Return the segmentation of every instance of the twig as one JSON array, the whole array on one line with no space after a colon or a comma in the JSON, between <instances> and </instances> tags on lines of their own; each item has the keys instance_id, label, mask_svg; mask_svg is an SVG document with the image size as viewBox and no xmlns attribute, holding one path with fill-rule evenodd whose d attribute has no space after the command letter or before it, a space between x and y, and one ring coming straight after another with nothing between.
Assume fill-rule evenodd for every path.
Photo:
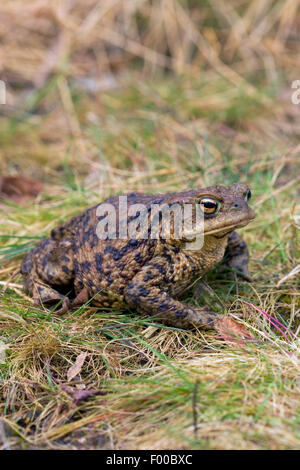
<instances>
[{"instance_id":1,"label":"twig","mask_svg":"<svg viewBox=\"0 0 300 470\"><path fill-rule=\"evenodd\" d=\"M294 268L285 276L278 282L276 286L277 288L288 279L294 276L299 273L300 273L300 264Z\"/></svg>"},{"instance_id":2,"label":"twig","mask_svg":"<svg viewBox=\"0 0 300 470\"><path fill-rule=\"evenodd\" d=\"M7 437L6 438L5 428L2 420L0 418L0 437L2 441L3 445L3 449L6 450L12 450L9 444Z\"/></svg>"},{"instance_id":3,"label":"twig","mask_svg":"<svg viewBox=\"0 0 300 470\"><path fill-rule=\"evenodd\" d=\"M194 438L197 439L198 439L198 426L197 422L198 422L197 403L197 398L199 381L198 378L195 382L194 386L193 395L193 418L194 434Z\"/></svg>"}]
</instances>

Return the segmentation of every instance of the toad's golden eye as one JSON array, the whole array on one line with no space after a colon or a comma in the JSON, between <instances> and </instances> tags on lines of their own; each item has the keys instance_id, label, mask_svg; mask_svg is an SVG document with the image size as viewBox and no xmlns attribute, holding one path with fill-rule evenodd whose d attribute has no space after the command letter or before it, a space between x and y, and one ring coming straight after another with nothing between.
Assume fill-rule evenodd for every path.
<instances>
[{"instance_id":1,"label":"toad's golden eye","mask_svg":"<svg viewBox=\"0 0 300 470\"><path fill-rule=\"evenodd\" d=\"M198 204L199 204L201 209L204 214L209 214L207 215L215 214L218 212L221 206L220 202L213 198L212 197L204 196L198 200Z\"/></svg>"},{"instance_id":2,"label":"toad's golden eye","mask_svg":"<svg viewBox=\"0 0 300 470\"><path fill-rule=\"evenodd\" d=\"M248 189L244 196L245 201L247 202L249 201L251 197L251 193L250 189Z\"/></svg>"}]
</instances>

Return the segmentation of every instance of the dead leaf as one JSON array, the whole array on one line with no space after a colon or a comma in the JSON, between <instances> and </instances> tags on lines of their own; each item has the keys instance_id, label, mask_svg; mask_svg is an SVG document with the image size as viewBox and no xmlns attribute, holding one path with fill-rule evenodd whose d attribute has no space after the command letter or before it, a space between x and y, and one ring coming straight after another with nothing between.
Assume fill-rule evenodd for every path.
<instances>
[{"instance_id":1,"label":"dead leaf","mask_svg":"<svg viewBox=\"0 0 300 470\"><path fill-rule=\"evenodd\" d=\"M216 322L215 327L218 332L225 341L235 342L239 344L246 344L250 339L252 343L255 338L252 333L248 331L246 327L242 324L229 317L224 317L226 318L222 318Z\"/></svg>"},{"instance_id":2,"label":"dead leaf","mask_svg":"<svg viewBox=\"0 0 300 470\"><path fill-rule=\"evenodd\" d=\"M91 396L100 395L105 396L103 395L107 395L108 392L102 390L96 389L77 390L72 387L69 386L64 384L61 384L61 388L71 396L74 401L75 405L76 404L80 401L86 399Z\"/></svg>"},{"instance_id":3,"label":"dead leaf","mask_svg":"<svg viewBox=\"0 0 300 470\"><path fill-rule=\"evenodd\" d=\"M73 395L72 395L75 402L76 403L87 398L91 396L100 395L104 396L105 394L106 396L108 392L102 390L92 389L89 389L85 390L78 390L74 391Z\"/></svg>"},{"instance_id":4,"label":"dead leaf","mask_svg":"<svg viewBox=\"0 0 300 470\"><path fill-rule=\"evenodd\" d=\"M81 370L87 354L85 351L77 356L75 363L69 368L67 374L67 379L69 383L75 376L79 374Z\"/></svg>"},{"instance_id":5,"label":"dead leaf","mask_svg":"<svg viewBox=\"0 0 300 470\"><path fill-rule=\"evenodd\" d=\"M42 182L33 178L27 177L21 175L13 176L5 175L0 178L0 196L10 199L18 203L22 203L27 198L33 198L43 191L44 186Z\"/></svg>"}]
</instances>

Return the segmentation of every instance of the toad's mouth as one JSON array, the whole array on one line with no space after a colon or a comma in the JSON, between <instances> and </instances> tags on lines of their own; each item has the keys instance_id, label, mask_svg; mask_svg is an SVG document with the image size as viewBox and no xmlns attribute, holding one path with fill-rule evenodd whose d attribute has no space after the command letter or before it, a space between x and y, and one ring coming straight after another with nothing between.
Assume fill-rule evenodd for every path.
<instances>
[{"instance_id":1,"label":"toad's mouth","mask_svg":"<svg viewBox=\"0 0 300 470\"><path fill-rule=\"evenodd\" d=\"M211 235L218 239L223 238L229 234L236 229L246 226L252 220L256 217L255 216L253 217L246 217L248 218L242 220L237 223L226 226L221 228L217 228L213 230L205 231L204 232L204 236Z\"/></svg>"},{"instance_id":2,"label":"toad's mouth","mask_svg":"<svg viewBox=\"0 0 300 470\"><path fill-rule=\"evenodd\" d=\"M195 237L201 233L206 237L209 235L211 235L218 239L222 239L236 229L246 226L251 221L256 217L254 216L252 217L248 217L241 220L237 223L217 228L212 230L205 231L194 232L193 234Z\"/></svg>"},{"instance_id":3,"label":"toad's mouth","mask_svg":"<svg viewBox=\"0 0 300 470\"><path fill-rule=\"evenodd\" d=\"M219 235L213 235L215 238L220 239L221 239L227 236L231 233L232 233L232 230L229 230L227 231L223 233L223 232Z\"/></svg>"}]
</instances>

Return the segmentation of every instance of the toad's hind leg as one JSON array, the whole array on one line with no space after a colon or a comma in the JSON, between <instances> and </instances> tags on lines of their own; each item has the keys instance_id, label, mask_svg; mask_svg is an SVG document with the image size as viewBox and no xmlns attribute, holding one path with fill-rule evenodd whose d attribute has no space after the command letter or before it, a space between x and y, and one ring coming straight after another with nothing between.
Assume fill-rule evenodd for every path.
<instances>
[{"instance_id":1,"label":"toad's hind leg","mask_svg":"<svg viewBox=\"0 0 300 470\"><path fill-rule=\"evenodd\" d=\"M24 260L21 266L21 273L24 278L24 288L26 293L32 296L36 305L41 304L48 306L58 305L57 313L61 314L68 310L70 302L66 294L72 290L74 277L73 244L71 239L66 239L58 242L49 238L39 243L27 256Z\"/></svg>"}]
</instances>

